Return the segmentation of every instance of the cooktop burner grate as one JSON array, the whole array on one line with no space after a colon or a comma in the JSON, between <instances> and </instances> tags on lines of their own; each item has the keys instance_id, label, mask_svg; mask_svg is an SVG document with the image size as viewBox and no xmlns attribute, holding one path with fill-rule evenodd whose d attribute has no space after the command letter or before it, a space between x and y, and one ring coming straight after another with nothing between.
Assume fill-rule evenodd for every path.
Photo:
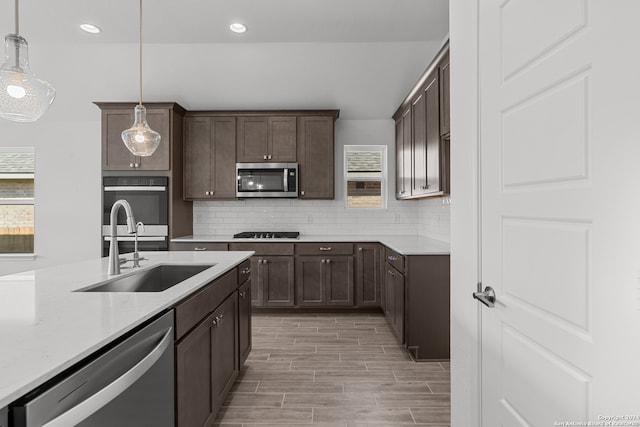
<instances>
[{"instance_id":1,"label":"cooktop burner grate","mask_svg":"<svg viewBox=\"0 0 640 427\"><path fill-rule=\"evenodd\" d=\"M281 232L263 231L255 232L252 231L248 232L243 232L234 234L233 238L243 238L276 239L298 239L301 233L297 232Z\"/></svg>"}]
</instances>

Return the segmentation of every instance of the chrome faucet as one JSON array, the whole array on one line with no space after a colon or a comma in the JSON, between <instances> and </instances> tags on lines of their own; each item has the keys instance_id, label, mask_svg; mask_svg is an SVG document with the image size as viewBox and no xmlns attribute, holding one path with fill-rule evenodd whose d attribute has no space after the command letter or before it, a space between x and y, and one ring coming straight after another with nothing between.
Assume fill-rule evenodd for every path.
<instances>
[{"instance_id":1,"label":"chrome faucet","mask_svg":"<svg viewBox=\"0 0 640 427\"><path fill-rule=\"evenodd\" d=\"M120 207L124 208L126 213L127 231L130 234L137 232L136 222L130 205L126 200L120 199L115 202L112 207L110 217L110 243L108 267L108 275L115 275L120 274L120 263L118 246L117 241L117 215Z\"/></svg>"}]
</instances>

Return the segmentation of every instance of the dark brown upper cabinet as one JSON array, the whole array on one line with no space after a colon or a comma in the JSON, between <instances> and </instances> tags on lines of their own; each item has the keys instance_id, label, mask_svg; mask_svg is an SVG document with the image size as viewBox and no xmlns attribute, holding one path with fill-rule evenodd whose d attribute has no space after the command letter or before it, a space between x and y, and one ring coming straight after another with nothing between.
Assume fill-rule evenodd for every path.
<instances>
[{"instance_id":1,"label":"dark brown upper cabinet","mask_svg":"<svg viewBox=\"0 0 640 427\"><path fill-rule=\"evenodd\" d=\"M185 121L185 135L184 142L185 146L184 185L184 198L188 200L229 199L235 199L235 159L236 117L215 116L199 114L193 115L187 114Z\"/></svg>"},{"instance_id":2,"label":"dark brown upper cabinet","mask_svg":"<svg viewBox=\"0 0 640 427\"><path fill-rule=\"evenodd\" d=\"M296 116L272 116L270 117L239 117L237 123L237 161L253 163L260 162L296 162Z\"/></svg>"},{"instance_id":3,"label":"dark brown upper cabinet","mask_svg":"<svg viewBox=\"0 0 640 427\"><path fill-rule=\"evenodd\" d=\"M299 164L299 198L304 199L334 199L334 123L338 116L339 110L328 111L326 115L308 116L299 116L297 126L297 160Z\"/></svg>"},{"instance_id":4,"label":"dark brown upper cabinet","mask_svg":"<svg viewBox=\"0 0 640 427\"><path fill-rule=\"evenodd\" d=\"M168 171L172 168L174 143L182 147L179 141L182 137L182 121L185 111L182 107L174 103L149 103L145 104L149 126L161 135L160 147L150 157L140 157L132 155L121 140L121 132L130 128L134 121L134 108L137 103L109 103L95 102L102 110L102 167L104 171Z\"/></svg>"},{"instance_id":5,"label":"dark brown upper cabinet","mask_svg":"<svg viewBox=\"0 0 640 427\"><path fill-rule=\"evenodd\" d=\"M448 136L450 133L450 55L448 51L443 56L439 64L440 82L440 132L442 136Z\"/></svg>"},{"instance_id":6,"label":"dark brown upper cabinet","mask_svg":"<svg viewBox=\"0 0 640 427\"><path fill-rule=\"evenodd\" d=\"M396 199L420 198L448 194L448 181L449 159L448 155L449 129L449 46L448 41L438 53L407 97L399 107L393 117L396 123Z\"/></svg>"}]
</instances>

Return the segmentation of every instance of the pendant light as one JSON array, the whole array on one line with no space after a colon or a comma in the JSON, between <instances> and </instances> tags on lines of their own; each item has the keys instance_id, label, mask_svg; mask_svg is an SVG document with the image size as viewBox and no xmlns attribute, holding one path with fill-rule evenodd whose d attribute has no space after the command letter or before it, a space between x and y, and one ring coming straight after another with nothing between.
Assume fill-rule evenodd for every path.
<instances>
[{"instance_id":1,"label":"pendant light","mask_svg":"<svg viewBox=\"0 0 640 427\"><path fill-rule=\"evenodd\" d=\"M146 109L142 104L142 0L140 0L139 51L139 83L140 87L139 98L139 103L134 110L134 123L132 127L122 132L121 135L124 144L133 155L142 157L151 156L159 146L161 138L160 134L149 127L146 118Z\"/></svg>"},{"instance_id":2,"label":"pendant light","mask_svg":"<svg viewBox=\"0 0 640 427\"><path fill-rule=\"evenodd\" d=\"M28 54L28 43L19 33L19 9L18 0L15 0L15 34L8 34L5 38L5 56L4 61L0 68L0 117L8 120L20 122L33 122L37 120L45 113L55 97L55 89L46 81L36 78L30 68Z\"/></svg>"}]
</instances>

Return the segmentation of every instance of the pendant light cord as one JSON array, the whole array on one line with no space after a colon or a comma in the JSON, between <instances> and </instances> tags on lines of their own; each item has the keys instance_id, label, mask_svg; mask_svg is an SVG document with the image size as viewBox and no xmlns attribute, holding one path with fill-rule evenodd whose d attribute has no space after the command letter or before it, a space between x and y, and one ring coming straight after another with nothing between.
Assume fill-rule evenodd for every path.
<instances>
[{"instance_id":1,"label":"pendant light cord","mask_svg":"<svg viewBox=\"0 0 640 427\"><path fill-rule=\"evenodd\" d=\"M19 33L19 1L17 0L15 0L15 34L18 35Z\"/></svg>"},{"instance_id":2,"label":"pendant light cord","mask_svg":"<svg viewBox=\"0 0 640 427\"><path fill-rule=\"evenodd\" d=\"M140 87L139 100L139 105L142 106L142 0L140 0L140 11L139 34L139 83Z\"/></svg>"}]
</instances>

